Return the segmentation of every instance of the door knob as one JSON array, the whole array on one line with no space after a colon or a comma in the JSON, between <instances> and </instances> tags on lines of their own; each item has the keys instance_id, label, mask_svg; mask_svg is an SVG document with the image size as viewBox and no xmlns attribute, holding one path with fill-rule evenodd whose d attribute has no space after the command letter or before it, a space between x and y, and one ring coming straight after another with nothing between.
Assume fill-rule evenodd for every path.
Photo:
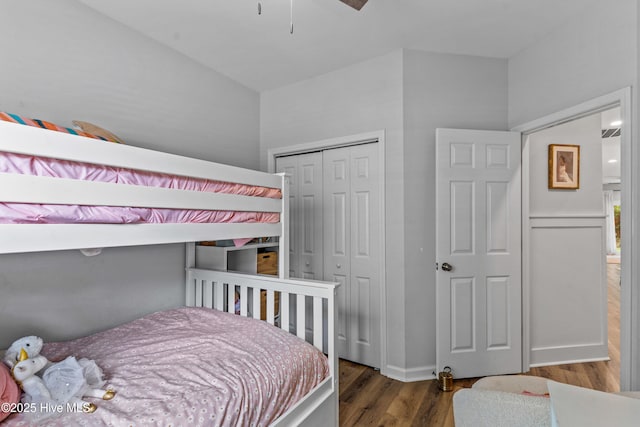
<instances>
[{"instance_id":1,"label":"door knob","mask_svg":"<svg viewBox=\"0 0 640 427\"><path fill-rule=\"evenodd\" d=\"M441 266L442 270L445 271L449 272L453 270L453 266L446 262L443 262Z\"/></svg>"},{"instance_id":2,"label":"door knob","mask_svg":"<svg viewBox=\"0 0 640 427\"><path fill-rule=\"evenodd\" d=\"M341 264L337 264L336 266L339 270L341 268Z\"/></svg>"}]
</instances>

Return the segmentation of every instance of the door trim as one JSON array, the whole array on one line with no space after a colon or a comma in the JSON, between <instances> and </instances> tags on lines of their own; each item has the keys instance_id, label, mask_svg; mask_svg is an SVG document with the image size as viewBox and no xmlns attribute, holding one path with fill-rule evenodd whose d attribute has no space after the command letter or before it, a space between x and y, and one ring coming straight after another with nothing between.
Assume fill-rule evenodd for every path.
<instances>
[{"instance_id":1,"label":"door trim","mask_svg":"<svg viewBox=\"0 0 640 427\"><path fill-rule=\"evenodd\" d=\"M386 223L385 212L386 200L385 195L386 181L385 158L385 141L386 133L384 129L375 131L292 145L290 146L267 149L268 172L275 173L276 158L291 155L301 154L368 143L378 143L378 151L380 178L380 202L379 213L382 226L379 231L380 245L379 249L382 262L380 269L380 334L380 371L382 375L387 375L387 338L386 305L386 244L385 237Z\"/></svg>"},{"instance_id":2,"label":"door trim","mask_svg":"<svg viewBox=\"0 0 640 427\"><path fill-rule=\"evenodd\" d=\"M634 189L634 185L637 174L631 166L638 163L638 150L632 147L632 134L631 87L626 88L595 98L574 106L515 127L510 130L521 132L523 136L522 168L522 239L523 247L522 274L522 285L523 367L528 371L530 364L530 255L529 251L530 237L529 233L530 223L529 196L530 192L529 169L529 146L526 138L531 133L551 127L619 106L623 123L623 131L621 135L621 174L622 182L621 195L622 199L621 212L621 234L625 236L626 243L621 255L621 263L623 267L621 273L620 342L620 387L622 392L640 387L640 375L634 368L640 361L638 349L637 330L635 326L638 313L638 287L637 282L638 274L633 265L638 265L637 249L640 245L640 236L634 235L640 224L640 220L632 215L638 202Z\"/></svg>"}]
</instances>

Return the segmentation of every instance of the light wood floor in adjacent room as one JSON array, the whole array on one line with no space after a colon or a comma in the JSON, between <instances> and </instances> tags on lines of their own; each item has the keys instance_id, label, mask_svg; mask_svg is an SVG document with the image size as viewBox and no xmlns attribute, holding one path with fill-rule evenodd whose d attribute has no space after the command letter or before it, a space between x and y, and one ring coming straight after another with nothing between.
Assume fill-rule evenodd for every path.
<instances>
[{"instance_id":1,"label":"light wood floor in adjacent room","mask_svg":"<svg viewBox=\"0 0 640 427\"><path fill-rule=\"evenodd\" d=\"M455 390L472 385L477 379L454 380L454 392L440 392L435 380L406 383L393 380L383 376L371 368L342 360L339 367L340 373L340 426L391 426L454 427L452 397ZM619 391L619 264L608 264L609 310L609 336L611 361L564 365L534 368L526 374L540 376L567 383L604 391Z\"/></svg>"}]
</instances>

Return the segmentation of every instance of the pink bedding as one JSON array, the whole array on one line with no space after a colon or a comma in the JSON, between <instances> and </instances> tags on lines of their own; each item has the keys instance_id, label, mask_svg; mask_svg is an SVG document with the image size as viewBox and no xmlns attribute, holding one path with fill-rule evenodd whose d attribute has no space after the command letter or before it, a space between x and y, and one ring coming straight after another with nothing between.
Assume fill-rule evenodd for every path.
<instances>
[{"instance_id":1,"label":"pink bedding","mask_svg":"<svg viewBox=\"0 0 640 427\"><path fill-rule=\"evenodd\" d=\"M17 384L13 378L10 370L4 363L0 362L0 422L9 416L10 416L12 405L17 404L20 400L20 396L21 392Z\"/></svg>"},{"instance_id":2,"label":"pink bedding","mask_svg":"<svg viewBox=\"0 0 640 427\"><path fill-rule=\"evenodd\" d=\"M45 420L48 426L110 425L115 426L143 425L174 426L188 425L225 426L267 426L330 374L326 357L314 347L294 336L264 322L204 308L182 308L153 314L104 332L68 342L46 344L42 353L52 360L60 360L70 355L94 359L104 372L107 384L117 390L117 396L111 401L91 400L99 406L94 414L64 414ZM28 426L23 414L15 414L6 420L6 426Z\"/></svg>"},{"instance_id":3,"label":"pink bedding","mask_svg":"<svg viewBox=\"0 0 640 427\"><path fill-rule=\"evenodd\" d=\"M188 210L116 207L102 206L53 205L14 203L0 203L0 223L200 223L223 222L263 222L274 223L279 221L279 214L273 213ZM279 189L176 176L91 164L1 152L0 157L0 173L9 173L84 180L208 192L215 192L274 198L281 198L281 193Z\"/></svg>"}]
</instances>

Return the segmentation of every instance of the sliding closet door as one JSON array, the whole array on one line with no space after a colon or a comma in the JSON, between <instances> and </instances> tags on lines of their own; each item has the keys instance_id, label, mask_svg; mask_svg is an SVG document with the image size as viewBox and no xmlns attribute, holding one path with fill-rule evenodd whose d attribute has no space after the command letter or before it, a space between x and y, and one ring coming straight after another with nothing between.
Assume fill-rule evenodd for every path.
<instances>
[{"instance_id":1,"label":"sliding closet door","mask_svg":"<svg viewBox=\"0 0 640 427\"><path fill-rule=\"evenodd\" d=\"M324 215L324 279L337 281L342 284L338 289L338 346L340 357L374 367L380 367L380 266L382 262L379 251L380 211L380 182L377 144L365 144L323 151Z\"/></svg>"},{"instance_id":2,"label":"sliding closet door","mask_svg":"<svg viewBox=\"0 0 640 427\"><path fill-rule=\"evenodd\" d=\"M323 223L322 216L322 152L276 158L276 172L284 172L289 176L290 214L290 277L322 280Z\"/></svg>"}]
</instances>

